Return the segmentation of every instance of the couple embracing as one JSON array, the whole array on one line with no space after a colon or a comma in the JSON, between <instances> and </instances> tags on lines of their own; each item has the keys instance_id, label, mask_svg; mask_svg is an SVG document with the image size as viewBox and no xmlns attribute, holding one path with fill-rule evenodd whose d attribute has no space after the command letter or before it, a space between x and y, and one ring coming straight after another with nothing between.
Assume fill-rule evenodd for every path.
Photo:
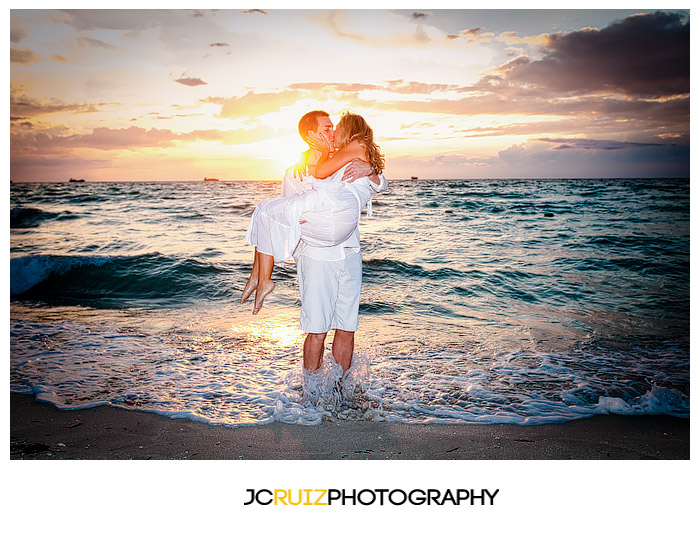
<instances>
[{"instance_id":1,"label":"couple embracing","mask_svg":"<svg viewBox=\"0 0 700 536\"><path fill-rule=\"evenodd\" d=\"M285 172L280 197L263 200L255 209L246 236L246 241L255 247L253 268L243 291L241 304L254 295L253 314L258 314L266 296L275 288L271 276L274 264L293 258L296 262L301 300L300 328L307 333L303 348L303 367L312 373L322 365L326 334L335 329L331 353L345 373L352 363L354 336L359 324L359 308L362 274L362 262L358 226L361 211L367 205L367 214L371 216L371 194L387 190L387 181L383 175L384 159L374 141L373 132L362 116L349 113L343 115L335 129L328 113L321 111L311 111L299 120L299 133L309 147L299 164Z\"/></svg>"}]
</instances>

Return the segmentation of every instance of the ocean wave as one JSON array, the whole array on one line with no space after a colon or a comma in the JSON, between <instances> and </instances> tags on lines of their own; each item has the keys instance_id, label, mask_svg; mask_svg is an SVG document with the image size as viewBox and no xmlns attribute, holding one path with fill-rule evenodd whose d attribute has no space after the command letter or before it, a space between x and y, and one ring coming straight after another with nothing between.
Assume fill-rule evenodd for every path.
<instances>
[{"instance_id":1,"label":"ocean wave","mask_svg":"<svg viewBox=\"0 0 700 536\"><path fill-rule=\"evenodd\" d=\"M408 277L421 277L429 279L443 279L451 277L460 277L464 275L464 272L450 268L444 268L428 269L418 265L391 259L372 259L363 262L363 267L367 276L380 276L393 274Z\"/></svg>"},{"instance_id":2,"label":"ocean wave","mask_svg":"<svg viewBox=\"0 0 700 536\"><path fill-rule=\"evenodd\" d=\"M47 221L71 219L79 218L79 216L69 211L64 211L57 213L42 210L34 207L26 206L15 207L10 209L10 228L15 229L36 227Z\"/></svg>"},{"instance_id":3,"label":"ocean wave","mask_svg":"<svg viewBox=\"0 0 700 536\"><path fill-rule=\"evenodd\" d=\"M636 415L666 415L689 418L690 414L690 401L689 396L675 389L652 384L651 389L629 401L616 397L600 397L594 413L607 414Z\"/></svg>"},{"instance_id":4,"label":"ocean wave","mask_svg":"<svg viewBox=\"0 0 700 536\"><path fill-rule=\"evenodd\" d=\"M181 298L219 298L234 291L230 285L216 284L222 276L230 276L232 269L193 258L183 258L155 253L133 256L73 256L41 255L12 258L10 264L10 293L15 298L72 302L110 300L151 300Z\"/></svg>"}]
</instances>

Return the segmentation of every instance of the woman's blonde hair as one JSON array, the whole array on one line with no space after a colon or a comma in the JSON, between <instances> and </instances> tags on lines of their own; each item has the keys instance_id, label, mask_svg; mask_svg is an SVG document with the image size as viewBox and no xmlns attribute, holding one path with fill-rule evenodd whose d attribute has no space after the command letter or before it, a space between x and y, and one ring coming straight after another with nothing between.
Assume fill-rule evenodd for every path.
<instances>
[{"instance_id":1,"label":"woman's blonde hair","mask_svg":"<svg viewBox=\"0 0 700 536\"><path fill-rule=\"evenodd\" d=\"M336 136L335 143L336 147L342 147L357 139L364 148L368 163L373 167L375 173L380 173L384 168L384 156L380 152L380 148L375 143L373 137L373 131L362 116L348 112L343 114L336 127Z\"/></svg>"}]
</instances>

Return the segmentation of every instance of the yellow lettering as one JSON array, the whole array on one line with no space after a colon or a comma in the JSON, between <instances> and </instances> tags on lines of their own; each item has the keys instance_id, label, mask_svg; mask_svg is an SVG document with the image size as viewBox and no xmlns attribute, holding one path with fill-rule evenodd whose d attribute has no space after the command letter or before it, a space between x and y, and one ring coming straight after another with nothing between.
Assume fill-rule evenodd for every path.
<instances>
[{"instance_id":1,"label":"yellow lettering","mask_svg":"<svg viewBox=\"0 0 700 536\"><path fill-rule=\"evenodd\" d=\"M329 503L325 502L320 502L326 495L328 490L327 489L323 489L321 490L317 489L313 491L320 492L321 492L321 494L314 503L314 505L326 505Z\"/></svg>"},{"instance_id":2,"label":"yellow lettering","mask_svg":"<svg viewBox=\"0 0 700 536\"><path fill-rule=\"evenodd\" d=\"M298 501L293 503L292 498L292 493L291 488L289 491L288 489L289 503L291 505L300 505L302 501L302 490L297 490L298 492Z\"/></svg>"},{"instance_id":3,"label":"yellow lettering","mask_svg":"<svg viewBox=\"0 0 700 536\"><path fill-rule=\"evenodd\" d=\"M287 490L281 489L275 489L274 492L274 499L275 505L277 505L279 500L282 504L286 505L288 504L284 501L287 497Z\"/></svg>"},{"instance_id":4,"label":"yellow lettering","mask_svg":"<svg viewBox=\"0 0 700 536\"><path fill-rule=\"evenodd\" d=\"M306 496L306 500L304 503L304 505L312 505L312 503L310 501L310 492L313 490L309 489L304 489L303 491L305 492Z\"/></svg>"}]
</instances>

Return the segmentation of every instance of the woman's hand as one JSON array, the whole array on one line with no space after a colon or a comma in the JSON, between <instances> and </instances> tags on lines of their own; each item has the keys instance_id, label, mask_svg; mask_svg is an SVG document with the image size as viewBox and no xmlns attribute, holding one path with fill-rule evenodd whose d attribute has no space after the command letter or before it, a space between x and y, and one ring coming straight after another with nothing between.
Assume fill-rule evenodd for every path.
<instances>
[{"instance_id":1,"label":"woman's hand","mask_svg":"<svg viewBox=\"0 0 700 536\"><path fill-rule=\"evenodd\" d=\"M321 135L314 132L310 132L307 137L308 137L308 143L311 148L321 152L321 153L326 154L330 152L330 145L327 139Z\"/></svg>"}]
</instances>

